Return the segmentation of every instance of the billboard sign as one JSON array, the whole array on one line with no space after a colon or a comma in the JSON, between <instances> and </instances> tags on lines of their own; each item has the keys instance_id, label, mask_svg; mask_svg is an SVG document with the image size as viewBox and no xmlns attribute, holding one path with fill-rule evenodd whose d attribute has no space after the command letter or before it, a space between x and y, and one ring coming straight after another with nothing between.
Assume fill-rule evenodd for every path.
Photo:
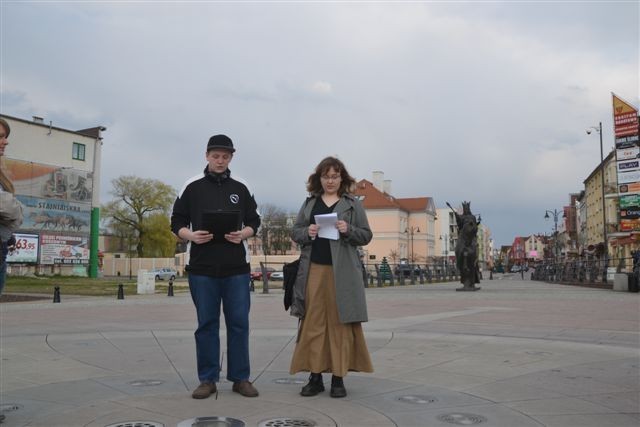
<instances>
[{"instance_id":1,"label":"billboard sign","mask_svg":"<svg viewBox=\"0 0 640 427\"><path fill-rule=\"evenodd\" d=\"M631 183L627 184L622 184L618 186L619 192L620 193L631 193L640 192L640 183Z\"/></svg>"},{"instance_id":2,"label":"billboard sign","mask_svg":"<svg viewBox=\"0 0 640 427\"><path fill-rule=\"evenodd\" d=\"M640 147L636 146L632 146L632 147L622 149L618 149L616 153L618 161L635 159L640 158Z\"/></svg>"},{"instance_id":3,"label":"billboard sign","mask_svg":"<svg viewBox=\"0 0 640 427\"><path fill-rule=\"evenodd\" d=\"M616 154L618 186L619 194L640 192L640 133L638 109L612 93L614 131ZM626 195L619 198L619 217L618 231L633 231L640 230L638 223L640 219L640 196L634 195Z\"/></svg>"},{"instance_id":4,"label":"billboard sign","mask_svg":"<svg viewBox=\"0 0 640 427\"><path fill-rule=\"evenodd\" d=\"M620 208L624 208L624 209L632 207L640 207L640 195L636 194L632 195L621 196L619 200L620 206Z\"/></svg>"},{"instance_id":5,"label":"billboard sign","mask_svg":"<svg viewBox=\"0 0 640 427\"><path fill-rule=\"evenodd\" d=\"M36 198L17 194L16 196L23 205L23 210L24 220L20 230L64 232L84 233L88 234L90 230L91 205L61 200Z\"/></svg>"},{"instance_id":6,"label":"billboard sign","mask_svg":"<svg viewBox=\"0 0 640 427\"><path fill-rule=\"evenodd\" d=\"M638 120L638 110L614 94L612 94L613 100L614 126L614 132L616 140L616 144L621 143L638 142L639 127Z\"/></svg>"},{"instance_id":7,"label":"billboard sign","mask_svg":"<svg viewBox=\"0 0 640 427\"><path fill-rule=\"evenodd\" d=\"M621 184L636 183L640 182L640 171L632 171L628 172L622 172L618 174L618 183Z\"/></svg>"},{"instance_id":8,"label":"billboard sign","mask_svg":"<svg viewBox=\"0 0 640 427\"><path fill-rule=\"evenodd\" d=\"M15 233L16 244L14 250L10 251L7 256L7 263L37 263L38 259L38 250L39 236L34 234L29 234Z\"/></svg>"},{"instance_id":9,"label":"billboard sign","mask_svg":"<svg viewBox=\"0 0 640 427\"><path fill-rule=\"evenodd\" d=\"M41 237L40 254L40 264L62 264L66 265L81 264L88 264L89 260L88 238L81 236L43 234Z\"/></svg>"},{"instance_id":10,"label":"billboard sign","mask_svg":"<svg viewBox=\"0 0 640 427\"><path fill-rule=\"evenodd\" d=\"M640 217L640 208L636 207L632 208L620 209L620 215L621 219L639 219Z\"/></svg>"},{"instance_id":11,"label":"billboard sign","mask_svg":"<svg viewBox=\"0 0 640 427\"><path fill-rule=\"evenodd\" d=\"M636 170L640 167L640 163L637 159L632 161L622 161L617 163L617 167L619 172L630 171Z\"/></svg>"},{"instance_id":12,"label":"billboard sign","mask_svg":"<svg viewBox=\"0 0 640 427\"><path fill-rule=\"evenodd\" d=\"M620 224L620 231L640 231L640 219L621 219Z\"/></svg>"}]
</instances>

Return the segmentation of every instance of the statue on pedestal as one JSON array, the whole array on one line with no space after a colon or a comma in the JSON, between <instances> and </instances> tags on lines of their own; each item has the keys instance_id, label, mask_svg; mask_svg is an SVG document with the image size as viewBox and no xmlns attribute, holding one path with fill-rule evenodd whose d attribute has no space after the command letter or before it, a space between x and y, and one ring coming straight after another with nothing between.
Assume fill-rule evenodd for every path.
<instances>
[{"instance_id":1,"label":"statue on pedestal","mask_svg":"<svg viewBox=\"0 0 640 427\"><path fill-rule=\"evenodd\" d=\"M475 217L471 212L470 207L470 202L462 202L463 212L460 214L452 208L448 201L447 204L454 213L458 229L458 238L455 249L457 267L460 274L460 281L464 286L455 290L458 291L476 291L482 289L474 285L480 282L480 273L477 258L478 247L477 242L477 233L480 220Z\"/></svg>"}]
</instances>

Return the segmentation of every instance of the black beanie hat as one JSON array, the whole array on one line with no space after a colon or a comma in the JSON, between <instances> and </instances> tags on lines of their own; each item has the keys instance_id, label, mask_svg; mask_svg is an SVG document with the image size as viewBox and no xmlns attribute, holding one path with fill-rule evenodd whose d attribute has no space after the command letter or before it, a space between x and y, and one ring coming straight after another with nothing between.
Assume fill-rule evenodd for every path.
<instances>
[{"instance_id":1,"label":"black beanie hat","mask_svg":"<svg viewBox=\"0 0 640 427\"><path fill-rule=\"evenodd\" d=\"M233 145L233 143L231 139L225 135L219 134L221 135L215 135L210 138L207 145L207 152L213 149L222 149L230 151L231 153L235 152Z\"/></svg>"}]
</instances>

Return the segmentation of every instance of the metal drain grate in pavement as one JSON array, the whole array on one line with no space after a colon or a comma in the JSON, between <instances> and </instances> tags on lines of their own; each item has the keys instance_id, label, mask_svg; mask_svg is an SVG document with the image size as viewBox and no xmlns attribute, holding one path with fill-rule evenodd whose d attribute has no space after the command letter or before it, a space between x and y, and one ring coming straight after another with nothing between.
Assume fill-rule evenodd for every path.
<instances>
[{"instance_id":1,"label":"metal drain grate in pavement","mask_svg":"<svg viewBox=\"0 0 640 427\"><path fill-rule=\"evenodd\" d=\"M124 422L116 423L105 426L106 427L165 427L164 423L160 423L153 421L126 421Z\"/></svg>"},{"instance_id":2,"label":"metal drain grate in pavement","mask_svg":"<svg viewBox=\"0 0 640 427\"><path fill-rule=\"evenodd\" d=\"M245 423L242 421L237 419L226 417L214 416L209 417L199 417L183 421L181 421L176 427L245 427Z\"/></svg>"},{"instance_id":3,"label":"metal drain grate in pavement","mask_svg":"<svg viewBox=\"0 0 640 427\"><path fill-rule=\"evenodd\" d=\"M318 425L313 421L302 418L275 418L260 422L257 427L312 427Z\"/></svg>"},{"instance_id":4,"label":"metal drain grate in pavement","mask_svg":"<svg viewBox=\"0 0 640 427\"><path fill-rule=\"evenodd\" d=\"M473 425L482 423L488 420L484 417L479 415L466 413L450 413L448 414L442 414L436 417L439 420L448 423L452 424L463 425Z\"/></svg>"},{"instance_id":5,"label":"metal drain grate in pavement","mask_svg":"<svg viewBox=\"0 0 640 427\"><path fill-rule=\"evenodd\" d=\"M141 387L154 386L160 385L164 383L164 381L158 380L148 380L142 379L144 380L136 380L128 382L129 385L137 387Z\"/></svg>"},{"instance_id":6,"label":"metal drain grate in pavement","mask_svg":"<svg viewBox=\"0 0 640 427\"><path fill-rule=\"evenodd\" d=\"M274 380L275 383L280 384L292 384L297 385L304 384L308 381L307 380L296 378L279 378Z\"/></svg>"},{"instance_id":7,"label":"metal drain grate in pavement","mask_svg":"<svg viewBox=\"0 0 640 427\"><path fill-rule=\"evenodd\" d=\"M404 396L400 396L397 400L404 403L415 404L427 404L437 402L437 398L431 396L417 395L408 395Z\"/></svg>"}]
</instances>

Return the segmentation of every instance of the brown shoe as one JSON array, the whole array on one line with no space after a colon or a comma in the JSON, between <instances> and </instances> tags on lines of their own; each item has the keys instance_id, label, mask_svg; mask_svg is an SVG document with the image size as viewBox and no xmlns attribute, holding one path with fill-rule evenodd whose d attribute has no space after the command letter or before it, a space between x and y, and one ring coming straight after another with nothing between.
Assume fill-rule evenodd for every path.
<instances>
[{"instance_id":1,"label":"brown shoe","mask_svg":"<svg viewBox=\"0 0 640 427\"><path fill-rule=\"evenodd\" d=\"M252 383L247 380L242 380L244 381L234 382L232 387L232 391L240 394L246 397L257 397L259 394L256 388L252 384Z\"/></svg>"},{"instance_id":2,"label":"brown shoe","mask_svg":"<svg viewBox=\"0 0 640 427\"><path fill-rule=\"evenodd\" d=\"M217 389L215 383L203 382L194 390L192 394L192 398L197 399L203 399L208 398L211 394L216 393Z\"/></svg>"}]
</instances>

